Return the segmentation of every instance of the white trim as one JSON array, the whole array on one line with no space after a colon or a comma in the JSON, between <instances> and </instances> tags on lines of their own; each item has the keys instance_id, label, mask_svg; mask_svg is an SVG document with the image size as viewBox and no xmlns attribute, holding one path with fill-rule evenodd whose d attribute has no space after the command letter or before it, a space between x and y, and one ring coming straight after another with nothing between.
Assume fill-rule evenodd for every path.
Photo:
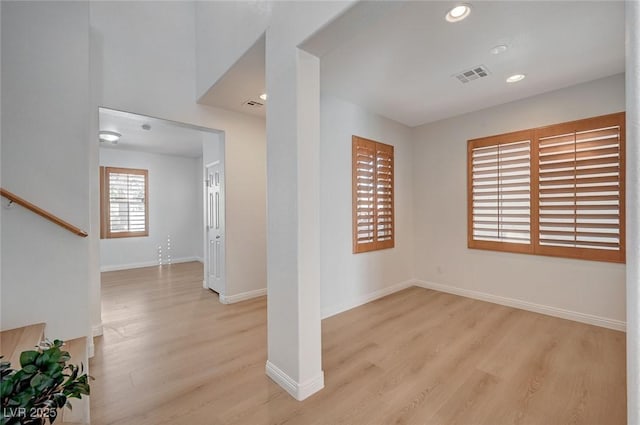
<instances>
[{"instance_id":1,"label":"white trim","mask_svg":"<svg viewBox=\"0 0 640 425\"><path fill-rule=\"evenodd\" d=\"M103 326L101 322L100 324L92 326L92 336L95 337L103 335Z\"/></svg>"},{"instance_id":2,"label":"white trim","mask_svg":"<svg viewBox=\"0 0 640 425\"><path fill-rule=\"evenodd\" d=\"M618 320L603 317L555 307L532 303L525 301L471 290L457 287L419 280L414 280L414 285L420 287L480 300L542 314L597 326L620 331L626 331L626 322Z\"/></svg>"},{"instance_id":3,"label":"white trim","mask_svg":"<svg viewBox=\"0 0 640 425\"><path fill-rule=\"evenodd\" d=\"M196 261L197 261L204 264L204 259L201 257L193 257L193 260Z\"/></svg>"},{"instance_id":4,"label":"white trim","mask_svg":"<svg viewBox=\"0 0 640 425\"><path fill-rule=\"evenodd\" d=\"M158 261L149 261L147 262L132 263L126 264L105 266L101 266L100 269L101 272L124 270L140 268L158 266ZM183 263L187 262L200 261L199 257L187 257L181 258L172 259L171 264Z\"/></svg>"},{"instance_id":5,"label":"white trim","mask_svg":"<svg viewBox=\"0 0 640 425\"><path fill-rule=\"evenodd\" d=\"M263 289L254 290L233 295L226 296L222 294L219 295L219 299L221 303L226 304L230 304L239 302L254 298L263 296L267 295L267 288L261 288Z\"/></svg>"},{"instance_id":6,"label":"white trim","mask_svg":"<svg viewBox=\"0 0 640 425\"><path fill-rule=\"evenodd\" d=\"M87 338L88 343L87 346L87 358L89 359L94 357L95 353L95 347L93 339L93 337L88 337L90 338Z\"/></svg>"},{"instance_id":7,"label":"white trim","mask_svg":"<svg viewBox=\"0 0 640 425\"><path fill-rule=\"evenodd\" d=\"M302 383L298 384L298 397L295 398L300 401L309 397L324 388L324 372L321 370L317 376Z\"/></svg>"},{"instance_id":8,"label":"white trim","mask_svg":"<svg viewBox=\"0 0 640 425\"><path fill-rule=\"evenodd\" d=\"M315 377L303 383L298 383L292 378L268 360L267 359L265 370L267 376L280 386L294 398L299 401L303 400L314 394L324 388L324 372L322 371Z\"/></svg>"},{"instance_id":9,"label":"white trim","mask_svg":"<svg viewBox=\"0 0 640 425\"><path fill-rule=\"evenodd\" d=\"M325 308L321 309L321 315L322 319L330 317L346 311L365 304L375 300L410 287L414 285L414 280L408 280L358 297L357 296L354 300Z\"/></svg>"}]
</instances>

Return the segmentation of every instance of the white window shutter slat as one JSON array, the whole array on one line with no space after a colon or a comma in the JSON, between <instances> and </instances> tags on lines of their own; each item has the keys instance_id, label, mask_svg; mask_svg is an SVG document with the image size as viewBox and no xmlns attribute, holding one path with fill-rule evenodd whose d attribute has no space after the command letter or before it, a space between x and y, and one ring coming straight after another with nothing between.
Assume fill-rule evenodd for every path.
<instances>
[{"instance_id":1,"label":"white window shutter slat","mask_svg":"<svg viewBox=\"0 0 640 425\"><path fill-rule=\"evenodd\" d=\"M621 209L620 166L620 126L604 127L566 134L552 135L540 139L539 158L539 205L540 213L539 234L540 244L545 246L568 247L619 251L621 247L620 222Z\"/></svg>"},{"instance_id":2,"label":"white window shutter slat","mask_svg":"<svg viewBox=\"0 0 640 425\"><path fill-rule=\"evenodd\" d=\"M471 152L472 194L472 240L507 243L526 244L531 244L531 219L530 204L531 200L530 187L531 175L530 171L531 145L531 140L517 141L473 148Z\"/></svg>"}]
</instances>

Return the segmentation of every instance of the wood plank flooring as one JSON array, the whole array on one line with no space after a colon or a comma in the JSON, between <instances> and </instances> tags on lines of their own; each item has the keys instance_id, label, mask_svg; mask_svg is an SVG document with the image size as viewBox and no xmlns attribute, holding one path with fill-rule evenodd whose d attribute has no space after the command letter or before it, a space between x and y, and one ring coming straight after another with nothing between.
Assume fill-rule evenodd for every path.
<instances>
[{"instance_id":1,"label":"wood plank flooring","mask_svg":"<svg viewBox=\"0 0 640 425\"><path fill-rule=\"evenodd\" d=\"M0 354L4 357L2 361L9 361L14 369L20 368L20 356L23 351L32 350L44 339L44 335L45 323L40 323L23 327L7 330L0 332Z\"/></svg>"},{"instance_id":2,"label":"wood plank flooring","mask_svg":"<svg viewBox=\"0 0 640 425\"><path fill-rule=\"evenodd\" d=\"M265 376L266 346L266 301L265 297L231 305L220 305L215 294L202 288L202 265L198 262L102 274L104 336L96 339L96 356L91 360L92 386L91 407L92 424L146 425L177 424L201 425L332 424L500 425L504 424L561 425L625 425L625 337L623 333L419 288L411 288L322 321L325 389L301 403L296 401Z\"/></svg>"}]
</instances>

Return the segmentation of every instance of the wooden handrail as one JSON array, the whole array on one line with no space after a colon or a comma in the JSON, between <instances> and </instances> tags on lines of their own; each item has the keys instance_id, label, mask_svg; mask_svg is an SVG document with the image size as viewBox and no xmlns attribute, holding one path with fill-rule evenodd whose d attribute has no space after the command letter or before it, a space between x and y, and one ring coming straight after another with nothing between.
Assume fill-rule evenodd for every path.
<instances>
[{"instance_id":1,"label":"wooden handrail","mask_svg":"<svg viewBox=\"0 0 640 425\"><path fill-rule=\"evenodd\" d=\"M87 237L88 233L48 212L16 195L3 188L0 188L0 195L19 205L24 207L46 219L81 237Z\"/></svg>"}]
</instances>

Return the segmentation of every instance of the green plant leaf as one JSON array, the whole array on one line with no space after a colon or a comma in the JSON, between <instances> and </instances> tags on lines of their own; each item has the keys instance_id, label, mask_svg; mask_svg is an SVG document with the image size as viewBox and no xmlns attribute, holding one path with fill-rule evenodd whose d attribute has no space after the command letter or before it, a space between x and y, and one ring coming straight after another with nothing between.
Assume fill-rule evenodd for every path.
<instances>
[{"instance_id":1,"label":"green plant leaf","mask_svg":"<svg viewBox=\"0 0 640 425\"><path fill-rule=\"evenodd\" d=\"M44 374L37 374L32 378L30 382L30 386L36 390L36 391L41 392L45 391L47 388L52 386L56 382L48 376Z\"/></svg>"},{"instance_id":2,"label":"green plant leaf","mask_svg":"<svg viewBox=\"0 0 640 425\"><path fill-rule=\"evenodd\" d=\"M67 402L67 398L64 394L60 393L58 393L53 395L53 401L56 408L63 408Z\"/></svg>"},{"instance_id":3,"label":"green plant leaf","mask_svg":"<svg viewBox=\"0 0 640 425\"><path fill-rule=\"evenodd\" d=\"M16 371L10 368L6 368L1 370L0 371L0 377L3 379L8 376L14 373Z\"/></svg>"},{"instance_id":4,"label":"green plant leaf","mask_svg":"<svg viewBox=\"0 0 640 425\"><path fill-rule=\"evenodd\" d=\"M32 375L25 373L24 370L18 370L15 375L15 379L21 381L27 380L27 381L31 379Z\"/></svg>"},{"instance_id":5,"label":"green plant leaf","mask_svg":"<svg viewBox=\"0 0 640 425\"><path fill-rule=\"evenodd\" d=\"M13 381L10 379L5 379L0 382L0 394L3 400L3 402L5 398L10 396L12 391L13 391L14 385Z\"/></svg>"},{"instance_id":6,"label":"green plant leaf","mask_svg":"<svg viewBox=\"0 0 640 425\"><path fill-rule=\"evenodd\" d=\"M27 374L33 374L37 372L38 370L38 368L33 364L28 364L22 368L23 372Z\"/></svg>"},{"instance_id":7,"label":"green plant leaf","mask_svg":"<svg viewBox=\"0 0 640 425\"><path fill-rule=\"evenodd\" d=\"M48 358L47 362L55 363L59 362L61 358L63 353L58 349L56 348L52 348L48 350L47 349Z\"/></svg>"},{"instance_id":8,"label":"green plant leaf","mask_svg":"<svg viewBox=\"0 0 640 425\"><path fill-rule=\"evenodd\" d=\"M28 410L35 408L49 408L53 411L68 405L70 398L80 398L84 395L89 395L90 391L89 381L93 378L84 373L83 365L78 366L67 363L71 358L68 352L61 349L63 343L60 339L41 345L37 351L27 351L22 353L21 358L22 369L13 371L8 362L1 362L0 366L2 406L6 408L24 408ZM31 419L17 418L3 420L0 425L36 425L53 422L57 419L53 416L46 419L35 418Z\"/></svg>"},{"instance_id":9,"label":"green plant leaf","mask_svg":"<svg viewBox=\"0 0 640 425\"><path fill-rule=\"evenodd\" d=\"M60 354L60 360L66 362L67 362L71 359L71 355L66 351L61 351Z\"/></svg>"},{"instance_id":10,"label":"green plant leaf","mask_svg":"<svg viewBox=\"0 0 640 425\"><path fill-rule=\"evenodd\" d=\"M25 351L21 353L20 358L20 363L22 367L26 367L25 366L30 364L34 364L38 358L40 354L36 351Z\"/></svg>"}]
</instances>

